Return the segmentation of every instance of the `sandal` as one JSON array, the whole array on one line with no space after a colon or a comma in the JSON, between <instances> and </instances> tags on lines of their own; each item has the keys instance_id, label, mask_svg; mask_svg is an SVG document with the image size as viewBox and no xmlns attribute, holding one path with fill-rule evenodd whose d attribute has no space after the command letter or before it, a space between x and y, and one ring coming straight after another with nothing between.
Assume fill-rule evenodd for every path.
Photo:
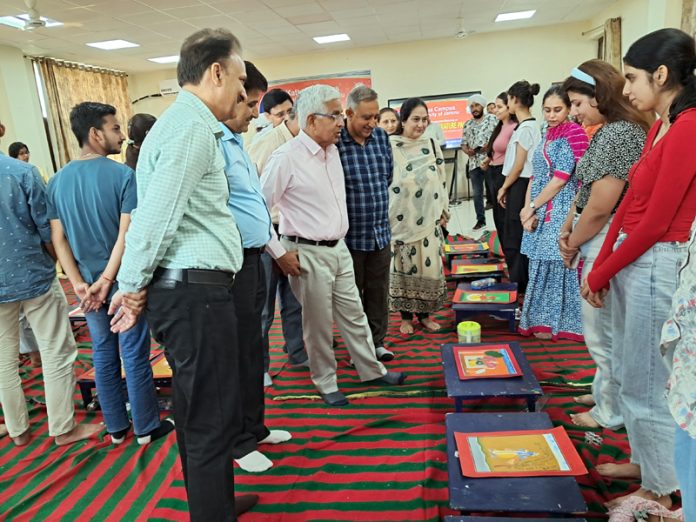
<instances>
[{"instance_id":1,"label":"sandal","mask_svg":"<svg viewBox=\"0 0 696 522\"><path fill-rule=\"evenodd\" d=\"M661 521L666 517L683 521L683 517L682 510L671 511L655 501L646 499L636 496L630 496L623 502L617 506L609 510L609 522L640 522L647 521L649 515L659 516Z\"/></svg>"}]
</instances>

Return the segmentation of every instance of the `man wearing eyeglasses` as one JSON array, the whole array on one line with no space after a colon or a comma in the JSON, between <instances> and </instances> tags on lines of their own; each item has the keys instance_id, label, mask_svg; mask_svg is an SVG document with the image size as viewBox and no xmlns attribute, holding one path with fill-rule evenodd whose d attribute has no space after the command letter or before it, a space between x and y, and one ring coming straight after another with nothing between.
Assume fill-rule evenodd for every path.
<instances>
[{"instance_id":1,"label":"man wearing eyeglasses","mask_svg":"<svg viewBox=\"0 0 696 522\"><path fill-rule=\"evenodd\" d=\"M332 329L334 320L339 328L361 381L368 383L398 385L403 383L406 376L400 372L388 372L377 359L370 329L355 282L352 258L344 240L349 226L343 170L336 145L344 125L339 91L324 85L315 85L302 90L295 106L301 129L299 135L275 151L269 160L262 176L263 193L269 206L277 206L280 212L280 241L274 238L266 246L274 259L292 252L298 263L288 271L291 287L303 307L303 331L312 380L326 403L332 406L343 406L349 402L338 388L335 356L332 345Z\"/></svg>"},{"instance_id":2,"label":"man wearing eyeglasses","mask_svg":"<svg viewBox=\"0 0 696 522\"><path fill-rule=\"evenodd\" d=\"M392 360L395 355L384 347L389 317L388 297L391 250L390 244L391 234L388 210L389 204L389 186L392 180L393 164L392 150L386 132L377 126L379 107L377 92L362 84L353 88L347 97L347 120L337 144L345 176L349 229L345 240L352 256L356 283L371 332L378 359L384 362Z\"/></svg>"}]
</instances>

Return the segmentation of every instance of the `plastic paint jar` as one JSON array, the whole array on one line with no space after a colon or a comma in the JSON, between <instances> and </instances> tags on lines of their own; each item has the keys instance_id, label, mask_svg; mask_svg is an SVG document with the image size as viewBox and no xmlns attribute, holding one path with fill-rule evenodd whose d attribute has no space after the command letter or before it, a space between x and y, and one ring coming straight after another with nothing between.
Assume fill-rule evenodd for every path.
<instances>
[{"instance_id":1,"label":"plastic paint jar","mask_svg":"<svg viewBox=\"0 0 696 522\"><path fill-rule=\"evenodd\" d=\"M457 324L458 342L461 343L481 343L481 327L479 323L471 321L464 321Z\"/></svg>"}]
</instances>

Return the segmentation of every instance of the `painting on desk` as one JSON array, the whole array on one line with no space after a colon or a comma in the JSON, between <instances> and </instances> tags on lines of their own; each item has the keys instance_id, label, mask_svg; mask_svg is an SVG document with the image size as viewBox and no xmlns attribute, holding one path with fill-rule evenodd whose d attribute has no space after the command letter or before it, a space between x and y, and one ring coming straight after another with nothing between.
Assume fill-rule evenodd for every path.
<instances>
[{"instance_id":1,"label":"painting on desk","mask_svg":"<svg viewBox=\"0 0 696 522\"><path fill-rule=\"evenodd\" d=\"M467 243L448 243L444 244L444 252L447 254L480 254L487 253L489 249L488 244L484 242L471 242Z\"/></svg>"},{"instance_id":2,"label":"painting on desk","mask_svg":"<svg viewBox=\"0 0 696 522\"><path fill-rule=\"evenodd\" d=\"M508 345L494 345L460 346L454 345L453 350L459 376L461 380L488 378L509 378L523 375L514 356Z\"/></svg>"},{"instance_id":3,"label":"painting on desk","mask_svg":"<svg viewBox=\"0 0 696 522\"><path fill-rule=\"evenodd\" d=\"M483 304L507 304L515 302L517 299L517 291L504 291L468 290L461 288L456 289L453 299L453 304L472 304L476 303Z\"/></svg>"},{"instance_id":4,"label":"painting on desk","mask_svg":"<svg viewBox=\"0 0 696 522\"><path fill-rule=\"evenodd\" d=\"M471 263L472 260L464 259L455 259L452 263L452 272L455 274L478 274L485 273L502 272L504 269L504 263L484 262L486 263Z\"/></svg>"},{"instance_id":5,"label":"painting on desk","mask_svg":"<svg viewBox=\"0 0 696 522\"><path fill-rule=\"evenodd\" d=\"M456 443L463 475L469 477L521 477L544 476L573 476L586 474L587 470L563 427L541 430L475 433L454 433Z\"/></svg>"}]
</instances>

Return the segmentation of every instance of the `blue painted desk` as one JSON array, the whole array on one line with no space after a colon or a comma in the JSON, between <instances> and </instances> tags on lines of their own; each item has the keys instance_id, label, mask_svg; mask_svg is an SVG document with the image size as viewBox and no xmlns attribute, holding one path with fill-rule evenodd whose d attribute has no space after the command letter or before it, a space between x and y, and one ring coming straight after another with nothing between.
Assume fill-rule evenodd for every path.
<instances>
[{"instance_id":1,"label":"blue painted desk","mask_svg":"<svg viewBox=\"0 0 696 522\"><path fill-rule=\"evenodd\" d=\"M445 344L441 346L442 363L443 363L447 395L455 400L455 411L462 412L464 400L478 400L491 397L522 398L526 399L529 411L534 412L536 400L543 395L543 391L518 343L514 342L507 343L483 343L487 344L505 344L509 345L523 374L521 377L517 377L494 379L494 378L461 380L458 374L452 347L457 346L481 346L481 344Z\"/></svg>"},{"instance_id":2,"label":"blue painted desk","mask_svg":"<svg viewBox=\"0 0 696 522\"><path fill-rule=\"evenodd\" d=\"M564 516L585 513L587 508L579 487L574 477L523 477L501 478L473 478L463 477L460 464L456 453L455 432L465 433L544 429L553 427L551 420L546 413L448 413L446 417L446 427L449 483L449 504L451 508L467 513L493 512L497 514L547 513Z\"/></svg>"},{"instance_id":3,"label":"blue painted desk","mask_svg":"<svg viewBox=\"0 0 696 522\"><path fill-rule=\"evenodd\" d=\"M509 331L515 332L515 312L517 308L517 302L504 304L484 303L453 303L452 308L455 314L455 325L469 317L484 314L488 315L491 314L507 318ZM500 283L500 282L484 290L489 291L508 291L517 290L517 283ZM468 291L472 290L470 283L459 283L457 287ZM478 278L485 278L483 276Z\"/></svg>"}]
</instances>

